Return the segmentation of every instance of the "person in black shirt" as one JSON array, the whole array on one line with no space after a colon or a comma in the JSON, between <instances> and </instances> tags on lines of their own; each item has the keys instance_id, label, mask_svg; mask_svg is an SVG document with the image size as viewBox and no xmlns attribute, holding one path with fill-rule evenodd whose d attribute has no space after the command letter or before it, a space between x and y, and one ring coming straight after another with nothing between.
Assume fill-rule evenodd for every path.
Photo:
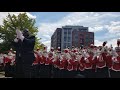
<instances>
[{"instance_id":1,"label":"person in black shirt","mask_svg":"<svg viewBox=\"0 0 120 90\"><path fill-rule=\"evenodd\" d=\"M32 64L35 59L34 52L35 38L35 36L31 36L28 29L23 30L23 32L21 32L21 31L17 29L16 32L17 36L14 40L13 44L16 50L16 60L15 58L16 66L16 76L14 77L19 78L31 78L31 76Z\"/></svg>"}]
</instances>

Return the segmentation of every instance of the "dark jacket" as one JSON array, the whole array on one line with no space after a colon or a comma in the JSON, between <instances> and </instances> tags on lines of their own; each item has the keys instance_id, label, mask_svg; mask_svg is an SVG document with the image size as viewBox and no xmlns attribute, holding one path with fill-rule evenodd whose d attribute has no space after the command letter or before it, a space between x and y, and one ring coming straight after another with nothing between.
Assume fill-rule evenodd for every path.
<instances>
[{"instance_id":1,"label":"dark jacket","mask_svg":"<svg viewBox=\"0 0 120 90\"><path fill-rule=\"evenodd\" d=\"M35 59L34 52L35 38L35 36L31 36L27 38L24 38L23 43L20 39L17 43L15 42L13 42L13 44L16 50L16 63L28 64L32 64Z\"/></svg>"}]
</instances>

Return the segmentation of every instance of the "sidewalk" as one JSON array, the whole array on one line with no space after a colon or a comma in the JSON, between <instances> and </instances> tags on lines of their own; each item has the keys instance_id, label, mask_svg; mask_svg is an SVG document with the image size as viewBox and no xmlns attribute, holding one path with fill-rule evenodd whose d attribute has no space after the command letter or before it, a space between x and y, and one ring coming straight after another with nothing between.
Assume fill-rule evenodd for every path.
<instances>
[{"instance_id":1,"label":"sidewalk","mask_svg":"<svg viewBox=\"0 0 120 90\"><path fill-rule=\"evenodd\" d=\"M0 78L5 78L5 75L4 77L5 73L6 72L0 72Z\"/></svg>"},{"instance_id":2,"label":"sidewalk","mask_svg":"<svg viewBox=\"0 0 120 90\"><path fill-rule=\"evenodd\" d=\"M3 71L4 72L0 72L0 78L13 78L11 77L5 77L5 72Z\"/></svg>"}]
</instances>

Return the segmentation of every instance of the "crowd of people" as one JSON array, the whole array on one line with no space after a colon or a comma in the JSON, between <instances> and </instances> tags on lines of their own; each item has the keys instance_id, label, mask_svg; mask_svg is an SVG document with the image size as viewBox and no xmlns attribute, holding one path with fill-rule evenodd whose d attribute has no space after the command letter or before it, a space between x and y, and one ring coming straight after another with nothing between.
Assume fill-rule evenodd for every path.
<instances>
[{"instance_id":1,"label":"crowd of people","mask_svg":"<svg viewBox=\"0 0 120 90\"><path fill-rule=\"evenodd\" d=\"M73 47L70 49L71 48L67 48L62 51L61 51L59 46L57 50L51 47L50 51L48 53L47 51L47 47L44 47L44 50L39 50L41 49L34 50L35 59L31 66L31 78L120 78L120 50L119 43L120 45L120 40L118 40L117 42L118 48L117 46L114 50L112 46L110 47L107 46L107 42L103 42L103 45L99 46L98 47L91 44L90 46L86 48L83 47L79 48ZM8 54L0 54L0 65L3 66L4 66L5 74L6 77L14 77L15 73L15 69L16 65L15 59L16 55L15 54L16 52L11 49Z\"/></svg>"}]
</instances>

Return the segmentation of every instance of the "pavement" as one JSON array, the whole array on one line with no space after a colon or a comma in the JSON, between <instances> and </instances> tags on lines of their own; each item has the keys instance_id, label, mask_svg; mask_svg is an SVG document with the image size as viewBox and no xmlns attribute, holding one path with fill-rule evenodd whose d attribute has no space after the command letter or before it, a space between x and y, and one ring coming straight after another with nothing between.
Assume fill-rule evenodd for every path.
<instances>
[{"instance_id":1,"label":"pavement","mask_svg":"<svg viewBox=\"0 0 120 90\"><path fill-rule=\"evenodd\" d=\"M5 77L5 72L0 72L0 78L13 78L11 77Z\"/></svg>"},{"instance_id":2,"label":"pavement","mask_svg":"<svg viewBox=\"0 0 120 90\"><path fill-rule=\"evenodd\" d=\"M5 78L5 72L0 72L0 78Z\"/></svg>"}]
</instances>

